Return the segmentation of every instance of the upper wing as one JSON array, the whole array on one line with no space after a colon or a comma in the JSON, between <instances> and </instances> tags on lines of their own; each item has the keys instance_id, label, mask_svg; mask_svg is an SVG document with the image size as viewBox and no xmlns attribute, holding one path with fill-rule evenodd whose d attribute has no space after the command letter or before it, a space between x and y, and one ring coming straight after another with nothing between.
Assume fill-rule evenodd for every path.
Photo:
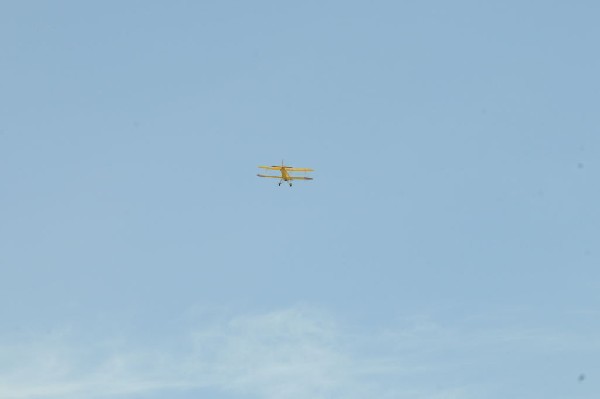
<instances>
[{"instance_id":1,"label":"upper wing","mask_svg":"<svg viewBox=\"0 0 600 399\"><path fill-rule=\"evenodd\" d=\"M314 171L313 169L309 168L297 168L289 166L283 166L284 169L288 171L297 172L310 172ZM272 166L261 166L263 165L257 167L269 170L279 170L283 167L281 166L274 165Z\"/></svg>"},{"instance_id":2,"label":"upper wing","mask_svg":"<svg viewBox=\"0 0 600 399\"><path fill-rule=\"evenodd\" d=\"M313 178L305 177L290 176L289 175L288 180L313 180Z\"/></svg>"},{"instance_id":3,"label":"upper wing","mask_svg":"<svg viewBox=\"0 0 600 399\"><path fill-rule=\"evenodd\" d=\"M310 172L314 171L313 169L309 168L301 168L288 167L284 168L288 171L297 172Z\"/></svg>"},{"instance_id":4,"label":"upper wing","mask_svg":"<svg viewBox=\"0 0 600 399\"><path fill-rule=\"evenodd\" d=\"M280 179L283 177L281 176L275 176L267 175L257 174L258 177L271 178L276 178Z\"/></svg>"},{"instance_id":5,"label":"upper wing","mask_svg":"<svg viewBox=\"0 0 600 399\"><path fill-rule=\"evenodd\" d=\"M281 168L282 167L272 166L258 166L259 168L271 170L280 170Z\"/></svg>"}]
</instances>

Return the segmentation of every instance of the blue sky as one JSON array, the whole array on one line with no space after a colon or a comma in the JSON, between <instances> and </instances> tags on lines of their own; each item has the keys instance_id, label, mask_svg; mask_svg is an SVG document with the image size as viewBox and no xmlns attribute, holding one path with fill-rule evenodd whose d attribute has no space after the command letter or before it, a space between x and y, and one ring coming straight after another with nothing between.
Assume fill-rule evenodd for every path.
<instances>
[{"instance_id":1,"label":"blue sky","mask_svg":"<svg viewBox=\"0 0 600 399\"><path fill-rule=\"evenodd\" d=\"M0 227L0 398L284 398L593 398L600 389L600 242L599 138L600 60L597 50L599 6L594 2L415 2L287 2L31 1L0 4L0 164L2 220ZM256 165L280 162L315 169L315 180L286 187L256 177Z\"/></svg>"}]
</instances>

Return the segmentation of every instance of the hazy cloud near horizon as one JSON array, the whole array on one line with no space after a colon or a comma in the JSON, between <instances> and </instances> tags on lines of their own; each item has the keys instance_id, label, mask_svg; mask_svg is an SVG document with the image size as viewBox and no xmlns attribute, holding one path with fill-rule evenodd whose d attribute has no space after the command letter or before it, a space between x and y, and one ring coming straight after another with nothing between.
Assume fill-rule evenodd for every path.
<instances>
[{"instance_id":1,"label":"hazy cloud near horizon","mask_svg":"<svg viewBox=\"0 0 600 399\"><path fill-rule=\"evenodd\" d=\"M505 328L501 326L472 330L464 324L442 325L427 316L412 317L397 325L375 331L345 324L322 309L303 305L261 313L220 315L216 312L206 312L188 320L189 325L183 333L163 337L153 343L139 343L134 336L97 337L94 341L85 342L74 328L64 328L43 336L32 336L0 348L4 366L0 370L0 396L7 399L95 397L99 398L150 397L195 392L226 397L231 394L272 399L329 398L362 398L374 395L383 398L452 398L461 399L495 397L491 392L518 395L518 384L524 379L539 379L544 388L538 393L540 398L548 385L563 392L582 390L583 384L577 384L576 379L589 358L600 356L600 339L594 336L582 336L566 329L559 331L529 326ZM533 369L526 375L512 375L513 364L525 365L540 356L548 359L548 368L563 368L565 375L564 381L544 381L543 371ZM592 370L585 370L590 377L585 383L595 385ZM578 364L570 354L574 352L584 361Z\"/></svg>"}]
</instances>

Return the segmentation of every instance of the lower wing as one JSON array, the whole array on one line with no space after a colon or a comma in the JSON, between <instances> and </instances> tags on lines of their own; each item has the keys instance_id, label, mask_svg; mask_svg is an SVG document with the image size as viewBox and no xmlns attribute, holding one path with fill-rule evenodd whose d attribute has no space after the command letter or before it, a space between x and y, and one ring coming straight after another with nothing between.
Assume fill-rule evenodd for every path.
<instances>
[{"instance_id":1,"label":"lower wing","mask_svg":"<svg viewBox=\"0 0 600 399\"><path fill-rule=\"evenodd\" d=\"M282 176L275 176L267 175L257 174L258 177L269 178L273 178L282 179Z\"/></svg>"},{"instance_id":2,"label":"lower wing","mask_svg":"<svg viewBox=\"0 0 600 399\"><path fill-rule=\"evenodd\" d=\"M289 179L287 180L313 180L313 178L307 177L301 177L291 176L287 178Z\"/></svg>"}]
</instances>

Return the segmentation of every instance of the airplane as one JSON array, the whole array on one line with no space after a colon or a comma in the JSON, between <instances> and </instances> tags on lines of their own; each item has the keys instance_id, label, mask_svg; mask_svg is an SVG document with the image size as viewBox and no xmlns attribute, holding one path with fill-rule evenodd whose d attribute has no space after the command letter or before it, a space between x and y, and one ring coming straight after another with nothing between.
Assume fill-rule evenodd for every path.
<instances>
[{"instance_id":1,"label":"airplane","mask_svg":"<svg viewBox=\"0 0 600 399\"><path fill-rule=\"evenodd\" d=\"M257 166L260 168L268 170L276 170L280 171L281 175L277 176L257 174L258 177L269 178L273 178L280 179L278 185L280 186L284 180L288 183L291 188L293 180L313 180L311 177L295 176L290 175L290 172L312 172L314 169L306 168L297 168L289 166L285 166L282 161L281 167L277 165L269 166Z\"/></svg>"}]
</instances>

